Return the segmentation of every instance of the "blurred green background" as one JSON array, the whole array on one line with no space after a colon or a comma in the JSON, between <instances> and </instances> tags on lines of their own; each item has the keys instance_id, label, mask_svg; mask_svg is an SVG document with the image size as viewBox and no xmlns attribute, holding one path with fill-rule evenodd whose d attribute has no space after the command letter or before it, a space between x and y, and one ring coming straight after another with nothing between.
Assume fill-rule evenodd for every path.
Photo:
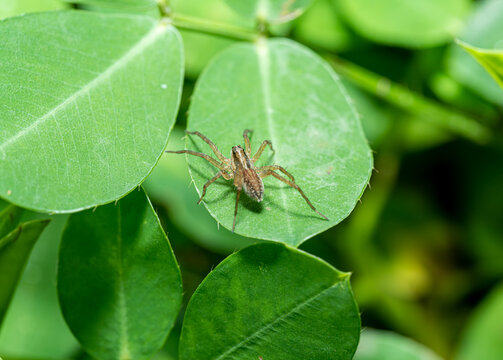
<instances>
[{"instance_id":1,"label":"blurred green background","mask_svg":"<svg viewBox=\"0 0 503 360\"><path fill-rule=\"evenodd\" d=\"M314 49L335 66L356 105L375 157L375 170L370 183L355 211L341 224L307 241L300 248L324 259L340 270L352 272L352 285L361 311L363 332L357 359L394 359L386 351L404 351L398 359L432 359L436 357L428 350L418 350L399 334L424 345L444 359L503 359L503 91L478 63L452 40L458 38L481 48L503 49L503 0L424 0L415 2L399 0L315 0L310 8L293 23L271 27L274 34L290 37ZM4 359L64 359L85 357L63 321L57 301L55 279L57 251L66 216L53 216L53 221L36 244L0 332L0 356ZM184 156L164 156L144 184L171 242L182 271L185 304L207 273L229 254L256 241L235 235L218 225L203 207L195 205L198 197L189 177ZM171 150L184 148L183 131L191 95L197 75L217 52L232 44L234 40L182 30L186 56L186 79L180 113L168 145ZM224 1L194 0L173 0L172 5L174 12L207 20L239 26L251 26L247 21L234 14ZM73 7L54 0L2 0L0 4L0 19L28 12ZM183 308L178 323L157 359L175 359L177 338L183 314ZM27 212L25 219L46 217ZM366 328L388 330L381 333Z\"/></svg>"}]
</instances>

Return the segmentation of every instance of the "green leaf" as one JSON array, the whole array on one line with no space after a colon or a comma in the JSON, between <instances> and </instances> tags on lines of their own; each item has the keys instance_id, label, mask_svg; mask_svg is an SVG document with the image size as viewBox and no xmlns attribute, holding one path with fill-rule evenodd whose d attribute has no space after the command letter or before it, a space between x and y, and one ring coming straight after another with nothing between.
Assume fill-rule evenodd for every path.
<instances>
[{"instance_id":1,"label":"green leaf","mask_svg":"<svg viewBox=\"0 0 503 360\"><path fill-rule=\"evenodd\" d=\"M503 89L503 50L487 50L474 47L459 40L458 43L461 46L475 58L486 70L496 81Z\"/></svg>"},{"instance_id":2,"label":"green leaf","mask_svg":"<svg viewBox=\"0 0 503 360\"><path fill-rule=\"evenodd\" d=\"M46 11L53 10L62 9L68 7L68 5L63 3L61 0L9 0L7 1L0 1L0 19L13 16L19 15L30 12Z\"/></svg>"},{"instance_id":3,"label":"green leaf","mask_svg":"<svg viewBox=\"0 0 503 360\"><path fill-rule=\"evenodd\" d=\"M471 46L490 51L503 49L503 2L500 0L487 0L477 4L477 7L469 19L460 39ZM461 83L493 103L503 105L503 91L501 87L491 79L491 77L483 67L469 54L455 43L451 47L447 57L447 70L452 77Z\"/></svg>"},{"instance_id":4,"label":"green leaf","mask_svg":"<svg viewBox=\"0 0 503 360\"><path fill-rule=\"evenodd\" d=\"M274 243L264 243L251 246L230 256L209 274L193 295L187 307L181 335L179 352L181 360L232 359L303 359L351 359L357 346L360 330L359 313L350 288L348 274L340 272L318 258L298 250Z\"/></svg>"},{"instance_id":5,"label":"green leaf","mask_svg":"<svg viewBox=\"0 0 503 360\"><path fill-rule=\"evenodd\" d=\"M240 199L235 232L243 236L279 241L296 245L338 223L350 213L367 184L372 168L372 158L355 111L337 77L324 61L311 51L294 42L284 39L276 39L254 44L237 44L222 52L206 69L198 80L189 112L188 128L201 132L210 138L225 156L229 156L232 146L243 143L242 133L246 129L254 130L251 139L252 153L256 151L263 140L270 139L276 152L266 149L257 165L276 164L282 166L294 176L297 183L317 209L331 220L327 221L311 209L297 191L271 176L264 180L265 190L264 201L256 203L243 194ZM236 192L231 182L219 179L209 187L204 199L206 207L215 219L229 229L232 229ZM191 173L200 194L204 184L216 174L217 170L205 160L194 156L188 156ZM209 147L199 138L193 135L187 138L187 148L210 153Z\"/></svg>"},{"instance_id":6,"label":"green leaf","mask_svg":"<svg viewBox=\"0 0 503 360\"><path fill-rule=\"evenodd\" d=\"M79 346L62 317L57 297L56 286L56 268L57 256L61 235L69 215L51 215L51 222L42 233L34 246L19 282L3 323L0 335L0 354L6 360L11 359L67 359ZM46 214L30 214L26 212L23 217L46 217Z\"/></svg>"},{"instance_id":7,"label":"green leaf","mask_svg":"<svg viewBox=\"0 0 503 360\"><path fill-rule=\"evenodd\" d=\"M354 360L437 360L441 360L434 352L423 345L418 343L413 340L392 332L370 329L367 328L362 332L360 342L357 350L355 354Z\"/></svg>"},{"instance_id":8,"label":"green leaf","mask_svg":"<svg viewBox=\"0 0 503 360\"><path fill-rule=\"evenodd\" d=\"M23 209L11 204L9 204L0 210L0 239L6 235L16 227L24 211Z\"/></svg>"},{"instance_id":9,"label":"green leaf","mask_svg":"<svg viewBox=\"0 0 503 360\"><path fill-rule=\"evenodd\" d=\"M146 359L158 351L164 342L176 318L181 302L181 281L179 269L169 243L147 197L144 192L135 191L116 204L112 204L72 215L63 234L59 257L58 278L58 291L62 312L68 325L85 350L97 359Z\"/></svg>"},{"instance_id":10,"label":"green leaf","mask_svg":"<svg viewBox=\"0 0 503 360\"><path fill-rule=\"evenodd\" d=\"M303 11L311 4L312 0L250 0L246 1L238 0L225 0L229 6L233 8L238 13L248 19L260 19L271 22L283 22L292 20L302 14Z\"/></svg>"},{"instance_id":11,"label":"green leaf","mask_svg":"<svg viewBox=\"0 0 503 360\"><path fill-rule=\"evenodd\" d=\"M50 220L37 220L21 224L19 227L0 239L0 325L1 325L11 299L30 253L35 242Z\"/></svg>"},{"instance_id":12,"label":"green leaf","mask_svg":"<svg viewBox=\"0 0 503 360\"><path fill-rule=\"evenodd\" d=\"M501 320L503 317L503 284L499 284L483 301L476 309L468 325L465 333L461 340L459 349L456 358L458 360L484 359L485 360L500 360L503 353L503 344L501 336L503 333L503 323Z\"/></svg>"},{"instance_id":13,"label":"green leaf","mask_svg":"<svg viewBox=\"0 0 503 360\"><path fill-rule=\"evenodd\" d=\"M341 9L349 24L359 33L369 39L383 44L415 48L431 47L448 42L462 29L464 16L469 12L470 0L423 0L419 1L385 0L376 1L360 0L340 0Z\"/></svg>"},{"instance_id":14,"label":"green leaf","mask_svg":"<svg viewBox=\"0 0 503 360\"><path fill-rule=\"evenodd\" d=\"M4 20L0 25L0 38L4 39L0 54L0 85L0 119L2 126L0 133L0 196L20 206L45 212L71 212L109 202L126 194L139 184L149 173L162 153L175 118L180 98L183 67L181 43L178 32L172 26L156 22L152 18L144 16L100 14L80 11L69 11L36 14Z\"/></svg>"},{"instance_id":15,"label":"green leaf","mask_svg":"<svg viewBox=\"0 0 503 360\"><path fill-rule=\"evenodd\" d=\"M257 240L245 238L233 233L218 225L203 206L197 204L198 196L189 186L191 182L185 158L180 157L163 156L156 167L147 179L143 185L153 202L157 202L165 204L169 211L169 216L175 225L200 245L213 251L228 254L255 242ZM172 131L167 149L174 150L183 148L184 143L183 138L184 134L182 130L176 127Z\"/></svg>"}]
</instances>

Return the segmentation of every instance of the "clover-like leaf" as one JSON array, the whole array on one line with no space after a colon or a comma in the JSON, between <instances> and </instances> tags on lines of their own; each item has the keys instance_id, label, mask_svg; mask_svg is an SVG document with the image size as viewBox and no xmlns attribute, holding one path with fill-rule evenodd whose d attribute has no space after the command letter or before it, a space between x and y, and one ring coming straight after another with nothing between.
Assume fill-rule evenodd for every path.
<instances>
[{"instance_id":1,"label":"clover-like leaf","mask_svg":"<svg viewBox=\"0 0 503 360\"><path fill-rule=\"evenodd\" d=\"M62 312L68 325L85 350L97 359L148 359L162 346L177 316L181 301L181 281L179 269L167 238L148 199L143 191L134 191L116 204L112 204L71 215L63 235L59 256L58 279L58 291Z\"/></svg>"},{"instance_id":2,"label":"clover-like leaf","mask_svg":"<svg viewBox=\"0 0 503 360\"><path fill-rule=\"evenodd\" d=\"M317 209L331 220L326 220L311 209L298 191L271 176L265 179L265 193L263 202L257 203L242 194L238 211L235 232L244 236L279 241L295 245L338 223L351 212L368 182L372 167L372 157L354 108L336 75L325 62L312 52L296 43L285 39L276 39L252 44L237 44L224 51L205 69L196 86L189 112L188 129L199 131L210 138L227 157L233 145L243 144L242 134L245 129L252 129L251 145L253 154L264 139L271 140L276 153L266 149L257 165L278 164L294 175L296 182ZM227 228L232 229L236 193L231 182L220 179L210 186L204 199L209 212ZM219 171L203 159L188 155L191 173L200 194L204 184ZM209 148L198 136L190 135L187 139L187 148L210 153Z\"/></svg>"},{"instance_id":3,"label":"clover-like leaf","mask_svg":"<svg viewBox=\"0 0 503 360\"><path fill-rule=\"evenodd\" d=\"M240 359L327 359L334 360L351 359L356 349L360 332L360 320L358 310L349 283L349 274L340 272L321 260L301 251L279 244L270 242L250 246L230 256L209 274L193 295L186 310L180 341L179 355L181 360Z\"/></svg>"},{"instance_id":4,"label":"clover-like leaf","mask_svg":"<svg viewBox=\"0 0 503 360\"><path fill-rule=\"evenodd\" d=\"M154 166L165 147L170 129L173 125L179 102L183 70L181 41L177 29L146 16L101 14L79 11L65 11L34 14L8 19L0 23L0 36L2 43L0 50L0 118L0 196L18 205L40 211L55 212L70 212L109 202L129 192L145 178Z\"/></svg>"},{"instance_id":5,"label":"clover-like leaf","mask_svg":"<svg viewBox=\"0 0 503 360\"><path fill-rule=\"evenodd\" d=\"M376 1L360 0L340 0L341 10L346 19L358 33L376 42L392 45L415 48L429 47L445 43L458 34L463 25L463 20L469 9L470 5L470 0L423 0L419 1L385 0Z\"/></svg>"},{"instance_id":6,"label":"clover-like leaf","mask_svg":"<svg viewBox=\"0 0 503 360\"><path fill-rule=\"evenodd\" d=\"M50 220L35 220L21 224L15 229L0 239L0 326L1 324L20 277L34 244L43 230L44 230Z\"/></svg>"}]
</instances>

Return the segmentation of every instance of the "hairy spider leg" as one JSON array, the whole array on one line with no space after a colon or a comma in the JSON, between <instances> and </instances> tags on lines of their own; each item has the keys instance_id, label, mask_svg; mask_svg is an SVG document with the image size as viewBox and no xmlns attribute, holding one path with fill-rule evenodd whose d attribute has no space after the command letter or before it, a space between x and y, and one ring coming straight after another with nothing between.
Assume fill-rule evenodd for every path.
<instances>
[{"instance_id":1,"label":"hairy spider leg","mask_svg":"<svg viewBox=\"0 0 503 360\"><path fill-rule=\"evenodd\" d=\"M190 135L196 135L198 136L209 145L214 153L221 162L226 163L228 162L228 159L224 157L222 153L220 152L216 146L211 140L201 133L197 131L192 132L186 130L185 132Z\"/></svg>"},{"instance_id":2,"label":"hairy spider leg","mask_svg":"<svg viewBox=\"0 0 503 360\"><path fill-rule=\"evenodd\" d=\"M247 157L251 157L251 149L250 140L248 136L249 133L253 133L253 131L248 129L245 129L243 133L243 138L244 138L246 154L249 156Z\"/></svg>"},{"instance_id":3,"label":"hairy spider leg","mask_svg":"<svg viewBox=\"0 0 503 360\"><path fill-rule=\"evenodd\" d=\"M216 160L208 155L203 153L197 152L190 150L183 150L173 151L167 150L166 153L179 153L177 154L185 153L189 154L203 158L219 169L226 172L226 168L224 164L220 163Z\"/></svg>"},{"instance_id":4,"label":"hairy spider leg","mask_svg":"<svg viewBox=\"0 0 503 360\"><path fill-rule=\"evenodd\" d=\"M254 164L258 160L262 153L265 149L267 145L269 145L271 149L272 152L276 152L275 151L270 140L264 140L259 148L253 157L252 160Z\"/></svg>"},{"instance_id":5,"label":"hairy spider leg","mask_svg":"<svg viewBox=\"0 0 503 360\"><path fill-rule=\"evenodd\" d=\"M220 171L218 173L203 186L203 190L202 194L197 203L199 205L206 193L207 188L215 181L220 177L224 177L224 179L229 180L233 177L224 172Z\"/></svg>"},{"instance_id":6,"label":"hairy spider leg","mask_svg":"<svg viewBox=\"0 0 503 360\"><path fill-rule=\"evenodd\" d=\"M261 178L264 178L270 175L271 175L283 182L296 189L297 189L307 203L312 209L313 210L325 219L328 220L328 218L317 210L316 209L312 204L304 193L301 189L296 183L284 178L278 174L271 170L264 170L266 171L261 171L260 174Z\"/></svg>"},{"instance_id":7,"label":"hairy spider leg","mask_svg":"<svg viewBox=\"0 0 503 360\"><path fill-rule=\"evenodd\" d=\"M237 193L235 206L234 217L233 221L232 232L234 233L238 208L239 198L240 198L241 188L237 188Z\"/></svg>"},{"instance_id":8,"label":"hairy spider leg","mask_svg":"<svg viewBox=\"0 0 503 360\"><path fill-rule=\"evenodd\" d=\"M258 168L259 171L275 170L279 170L280 171L290 178L292 182L295 182L294 176L287 171L287 170L282 167L278 165L266 165L268 166L263 166Z\"/></svg>"}]
</instances>

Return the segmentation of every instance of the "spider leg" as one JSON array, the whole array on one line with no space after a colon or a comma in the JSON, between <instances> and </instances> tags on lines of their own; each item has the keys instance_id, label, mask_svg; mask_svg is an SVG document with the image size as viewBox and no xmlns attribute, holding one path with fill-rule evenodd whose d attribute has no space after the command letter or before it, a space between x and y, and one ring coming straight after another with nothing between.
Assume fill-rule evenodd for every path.
<instances>
[{"instance_id":1,"label":"spider leg","mask_svg":"<svg viewBox=\"0 0 503 360\"><path fill-rule=\"evenodd\" d=\"M233 234L234 232L235 226L237 214L238 209L239 197L240 199L241 188L237 188L237 193L235 206L234 217L232 229Z\"/></svg>"},{"instance_id":2,"label":"spider leg","mask_svg":"<svg viewBox=\"0 0 503 360\"><path fill-rule=\"evenodd\" d=\"M295 182L295 180L292 174L290 174L287 170L282 167L278 165L270 165L266 166L263 166L257 169L260 171L277 170L279 170L280 171L290 178L292 182Z\"/></svg>"},{"instance_id":3,"label":"spider leg","mask_svg":"<svg viewBox=\"0 0 503 360\"><path fill-rule=\"evenodd\" d=\"M246 129L245 131L244 129L243 136L245 144L245 149L246 153L250 158L251 154L251 149L250 140L248 136L248 134L253 132L252 130Z\"/></svg>"},{"instance_id":4,"label":"spider leg","mask_svg":"<svg viewBox=\"0 0 503 360\"><path fill-rule=\"evenodd\" d=\"M328 218L317 210L316 209L312 204L304 193L298 185L294 182L284 178L278 174L271 170L266 170L259 173L261 178L264 178L270 175L271 175L283 182L296 189L297 189L307 203L312 209L313 210L325 219L328 220Z\"/></svg>"},{"instance_id":5,"label":"spider leg","mask_svg":"<svg viewBox=\"0 0 503 360\"><path fill-rule=\"evenodd\" d=\"M192 132L190 131L185 131L187 134L192 135L196 135L198 136L209 145L214 153L220 161L225 163L228 161L227 160L218 149L214 143L204 135L197 131Z\"/></svg>"},{"instance_id":6,"label":"spider leg","mask_svg":"<svg viewBox=\"0 0 503 360\"><path fill-rule=\"evenodd\" d=\"M207 188L215 181L223 175L222 171L219 171L215 176L206 183L205 184L203 187L202 195L200 197L197 203L199 205L206 193Z\"/></svg>"},{"instance_id":7,"label":"spider leg","mask_svg":"<svg viewBox=\"0 0 503 360\"><path fill-rule=\"evenodd\" d=\"M265 149L268 144L273 152L274 152L274 150L272 144L270 140L264 140L258 150L255 154L252 159L253 163L254 163L258 160L262 153Z\"/></svg>"},{"instance_id":8,"label":"spider leg","mask_svg":"<svg viewBox=\"0 0 503 360\"><path fill-rule=\"evenodd\" d=\"M185 150L171 151L167 150L166 153L177 153L182 154L180 153L185 153L197 156L203 158L219 169L223 171L227 170L226 169L224 165L218 162L218 161L206 154L189 150Z\"/></svg>"}]
</instances>

